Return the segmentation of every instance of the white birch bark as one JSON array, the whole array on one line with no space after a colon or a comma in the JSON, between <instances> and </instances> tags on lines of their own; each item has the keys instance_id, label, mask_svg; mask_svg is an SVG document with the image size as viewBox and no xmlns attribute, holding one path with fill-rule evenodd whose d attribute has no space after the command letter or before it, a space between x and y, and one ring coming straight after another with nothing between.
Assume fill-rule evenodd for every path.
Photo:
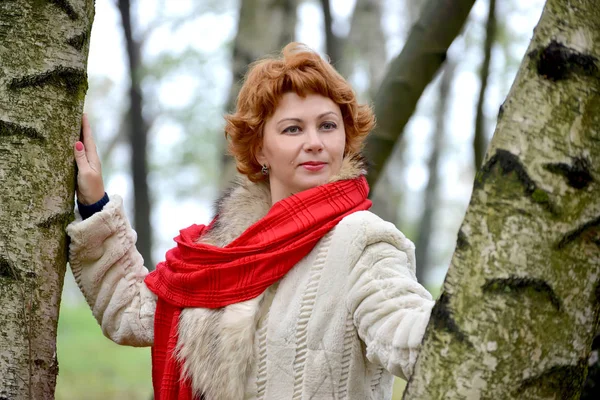
<instances>
[{"instance_id":1,"label":"white birch bark","mask_svg":"<svg viewBox=\"0 0 600 400\"><path fill-rule=\"evenodd\" d=\"M422 350L405 394L406 399L578 399L587 370L592 340L597 330L600 312L600 94L600 10L597 0L548 0L516 79L501 110L496 131L476 180L469 208L459 233L456 251L424 338Z\"/></svg>"},{"instance_id":2,"label":"white birch bark","mask_svg":"<svg viewBox=\"0 0 600 400\"><path fill-rule=\"evenodd\" d=\"M65 226L72 219L75 176L72 147L79 136L80 121L87 84L86 68L89 39L94 11L93 0L13 0L0 2L0 189L0 362L0 399L53 399L58 366L56 352L56 333L61 292L67 259L67 241Z\"/></svg>"}]
</instances>

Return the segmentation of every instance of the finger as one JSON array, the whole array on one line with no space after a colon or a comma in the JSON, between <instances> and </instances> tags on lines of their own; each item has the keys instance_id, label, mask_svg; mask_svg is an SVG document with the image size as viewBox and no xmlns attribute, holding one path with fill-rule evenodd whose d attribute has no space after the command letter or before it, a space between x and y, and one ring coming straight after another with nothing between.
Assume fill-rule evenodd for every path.
<instances>
[{"instance_id":1,"label":"finger","mask_svg":"<svg viewBox=\"0 0 600 400\"><path fill-rule=\"evenodd\" d=\"M82 135L83 143L85 147L85 151L89 161L99 166L99 156L98 158L95 142L93 138L91 127L87 114L84 113L82 119Z\"/></svg>"},{"instance_id":2,"label":"finger","mask_svg":"<svg viewBox=\"0 0 600 400\"><path fill-rule=\"evenodd\" d=\"M89 163L87 158L84 144L80 140L74 144L74 150L75 160L80 173L89 169Z\"/></svg>"}]
</instances>

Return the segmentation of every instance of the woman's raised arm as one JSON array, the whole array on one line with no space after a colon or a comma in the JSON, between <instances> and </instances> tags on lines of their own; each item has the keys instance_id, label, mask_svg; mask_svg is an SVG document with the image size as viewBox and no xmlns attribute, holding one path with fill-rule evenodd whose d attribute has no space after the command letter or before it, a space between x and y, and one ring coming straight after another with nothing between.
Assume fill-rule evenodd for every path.
<instances>
[{"instance_id":1,"label":"woman's raised arm","mask_svg":"<svg viewBox=\"0 0 600 400\"><path fill-rule=\"evenodd\" d=\"M116 343L134 346L149 346L153 344L153 325L156 302L155 295L145 286L144 279L148 272L143 263L143 259L135 247L137 236L131 227L123 210L122 199L118 196L111 196L110 200L99 208L97 212L85 219L78 215L77 219L67 227L67 232L71 239L69 262L75 278L104 334ZM90 126L85 114L82 123L82 142L77 142L74 147L76 163L78 168L77 181L78 206L88 206L98 202L105 196L100 163Z\"/></svg>"},{"instance_id":2,"label":"woman's raised arm","mask_svg":"<svg viewBox=\"0 0 600 400\"><path fill-rule=\"evenodd\" d=\"M434 303L429 292L417 282L415 275L414 244L391 224L375 217L366 227L367 244L362 254L350 274L349 281L350 287L347 300L348 309L352 314L360 337L366 345L367 358L372 362L380 365L394 375L408 380L412 374L424 332L429 320Z\"/></svg>"}]
</instances>

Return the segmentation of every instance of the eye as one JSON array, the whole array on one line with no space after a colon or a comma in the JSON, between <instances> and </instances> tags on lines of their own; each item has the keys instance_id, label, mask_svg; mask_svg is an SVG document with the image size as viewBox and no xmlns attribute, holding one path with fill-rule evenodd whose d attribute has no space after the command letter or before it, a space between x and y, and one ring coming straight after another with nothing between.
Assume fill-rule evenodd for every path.
<instances>
[{"instance_id":1,"label":"eye","mask_svg":"<svg viewBox=\"0 0 600 400\"><path fill-rule=\"evenodd\" d=\"M283 130L283 133L286 133L295 134L300 132L300 127L296 126L290 126Z\"/></svg>"},{"instance_id":2,"label":"eye","mask_svg":"<svg viewBox=\"0 0 600 400\"><path fill-rule=\"evenodd\" d=\"M323 129L328 130L333 130L337 128L337 125L335 123L331 122L324 122L321 126Z\"/></svg>"}]
</instances>

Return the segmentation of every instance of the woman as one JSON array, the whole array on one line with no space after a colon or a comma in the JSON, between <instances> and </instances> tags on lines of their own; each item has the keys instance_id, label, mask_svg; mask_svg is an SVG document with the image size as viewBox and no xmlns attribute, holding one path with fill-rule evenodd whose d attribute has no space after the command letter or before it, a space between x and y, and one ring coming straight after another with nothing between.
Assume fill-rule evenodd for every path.
<instances>
[{"instance_id":1,"label":"woman","mask_svg":"<svg viewBox=\"0 0 600 400\"><path fill-rule=\"evenodd\" d=\"M391 224L366 211L370 206L365 166L359 152L375 121L370 107L358 105L351 87L327 62L301 44L291 43L283 49L282 58L261 60L251 67L239 94L236 111L226 117L226 137L242 177L217 203L216 216L208 226L192 225L175 238L177 245L150 275L135 247L136 236L124 215L121 197L105 195L98 158L86 117L83 122L83 142L74 144L78 168L78 206L82 217L67 227L71 237L70 262L74 275L105 335L121 345L152 346L153 384L157 400L204 398L208 400L269 399L390 399L394 375L409 379L418 353L418 349L434 303L429 293L415 280L414 245Z\"/></svg>"}]
</instances>

